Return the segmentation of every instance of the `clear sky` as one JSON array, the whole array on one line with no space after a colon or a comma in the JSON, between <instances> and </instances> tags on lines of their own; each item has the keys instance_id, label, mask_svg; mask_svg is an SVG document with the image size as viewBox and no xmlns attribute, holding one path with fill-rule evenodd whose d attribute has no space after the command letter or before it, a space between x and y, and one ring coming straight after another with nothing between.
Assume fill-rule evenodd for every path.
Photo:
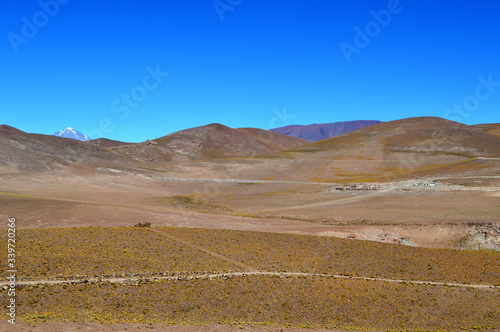
<instances>
[{"instance_id":1,"label":"clear sky","mask_svg":"<svg viewBox=\"0 0 500 332\"><path fill-rule=\"evenodd\" d=\"M469 124L499 122L500 98L500 2L495 0L474 1L396 0L386 1L319 0L301 1L225 0L188 1L170 0L117 1L103 0L7 0L2 2L2 18L0 22L0 122L28 132L50 134L70 126L94 138L99 136L131 142L157 138L175 131L216 122L232 127L254 127L266 129L292 124L306 124L356 120L391 120L416 116L439 116Z\"/></svg>"}]
</instances>

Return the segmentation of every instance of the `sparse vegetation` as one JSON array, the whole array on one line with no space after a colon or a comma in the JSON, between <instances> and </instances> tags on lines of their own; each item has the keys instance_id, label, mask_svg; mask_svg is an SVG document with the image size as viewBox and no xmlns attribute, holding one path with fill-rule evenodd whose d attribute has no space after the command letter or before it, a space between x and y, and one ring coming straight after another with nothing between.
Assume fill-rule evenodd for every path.
<instances>
[{"instance_id":1,"label":"sparse vegetation","mask_svg":"<svg viewBox=\"0 0 500 332\"><path fill-rule=\"evenodd\" d=\"M203 202L196 201L194 197L193 196L185 195L177 195L169 197L173 202L177 202L179 203L193 205L191 204L197 205L201 205L202 203Z\"/></svg>"},{"instance_id":2,"label":"sparse vegetation","mask_svg":"<svg viewBox=\"0 0 500 332\"><path fill-rule=\"evenodd\" d=\"M500 284L500 253L419 248L372 242L315 236L272 233L201 229L173 228L159 228L163 231L231 258L254 267L269 271L308 272L340 274L355 276L372 276L395 279L441 281L478 284Z\"/></svg>"},{"instance_id":3,"label":"sparse vegetation","mask_svg":"<svg viewBox=\"0 0 500 332\"><path fill-rule=\"evenodd\" d=\"M40 279L74 277L78 275L82 277L166 273L172 274L196 271L232 271L241 270L238 267L155 233L144 227L132 227L102 228L93 227L87 228L18 229L18 267L20 279Z\"/></svg>"},{"instance_id":4,"label":"sparse vegetation","mask_svg":"<svg viewBox=\"0 0 500 332\"><path fill-rule=\"evenodd\" d=\"M157 228L157 230L202 247L241 263L266 271L323 273L382 278L500 285L500 253L485 251L467 251L418 248L379 243L327 237L272 233L201 229L173 228ZM240 271L240 267L214 257L142 227L115 228L23 229L18 231L19 243L18 265L21 279L58 278L79 276L148 274L193 272Z\"/></svg>"},{"instance_id":5,"label":"sparse vegetation","mask_svg":"<svg viewBox=\"0 0 500 332\"><path fill-rule=\"evenodd\" d=\"M146 222L142 223L139 223L133 226L138 227L143 227L150 228L151 226L151 222Z\"/></svg>"},{"instance_id":6,"label":"sparse vegetation","mask_svg":"<svg viewBox=\"0 0 500 332\"><path fill-rule=\"evenodd\" d=\"M174 206L181 207L193 210L196 210L200 212L204 212L217 213L221 211L231 211L228 207L218 205L210 203L205 199L202 198L197 195L177 195L168 197L163 200L167 202Z\"/></svg>"},{"instance_id":7,"label":"sparse vegetation","mask_svg":"<svg viewBox=\"0 0 500 332\"><path fill-rule=\"evenodd\" d=\"M227 276L199 279L156 280L146 276L199 274L210 271L215 272L243 271L241 265L267 271L319 273L380 278L484 284L500 284L500 253L425 249L326 237L271 233L200 229L131 227L91 228L22 229L18 230L20 279L56 279L79 278L83 283L20 286L18 297L23 319L27 321L46 322L56 321L71 322L195 324L259 325L356 329L384 329L418 331L422 329L441 329L452 330L495 327L500 318L500 290L404 283L394 283L312 276ZM144 276L139 280L119 283L83 281L89 276L138 276ZM372 315L375 307L383 311L385 315Z\"/></svg>"},{"instance_id":8,"label":"sparse vegetation","mask_svg":"<svg viewBox=\"0 0 500 332\"><path fill-rule=\"evenodd\" d=\"M116 285L103 283L99 284L82 284L64 290L61 286L25 287L19 291L19 301L22 305L24 319L31 321L72 321L81 322L96 321L104 324L129 322L200 325L207 324L245 325L337 328L361 330L372 329L403 331L442 330L451 331L470 330L480 326L483 330L497 328L500 321L500 292L496 290L472 290L455 287L383 283L379 282L318 277L293 277L248 276L242 277L186 280L182 281Z\"/></svg>"}]
</instances>

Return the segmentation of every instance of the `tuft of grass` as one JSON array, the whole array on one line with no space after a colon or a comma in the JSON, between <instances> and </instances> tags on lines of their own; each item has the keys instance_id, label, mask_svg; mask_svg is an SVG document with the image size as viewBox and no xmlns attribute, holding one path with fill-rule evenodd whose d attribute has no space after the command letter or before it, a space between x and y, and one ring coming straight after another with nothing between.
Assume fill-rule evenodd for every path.
<instances>
[{"instance_id":1,"label":"tuft of grass","mask_svg":"<svg viewBox=\"0 0 500 332\"><path fill-rule=\"evenodd\" d=\"M171 196L170 199L175 202L184 204L195 205L202 205L203 203L197 200L192 196L188 195L174 195L176 196Z\"/></svg>"}]
</instances>

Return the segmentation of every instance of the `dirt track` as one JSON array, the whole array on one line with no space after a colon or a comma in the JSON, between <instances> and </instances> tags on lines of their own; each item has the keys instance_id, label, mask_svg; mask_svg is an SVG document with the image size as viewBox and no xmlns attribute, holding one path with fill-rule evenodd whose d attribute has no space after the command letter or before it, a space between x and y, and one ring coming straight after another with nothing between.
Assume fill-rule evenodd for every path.
<instances>
[{"instance_id":1,"label":"dirt track","mask_svg":"<svg viewBox=\"0 0 500 332\"><path fill-rule=\"evenodd\" d=\"M354 197L345 198L326 202L315 203L303 205L299 205L281 208L267 209L258 212L265 212L278 211L309 208L334 205L345 203L351 203L361 201L367 198L370 198L387 192L391 189L385 189L387 190L382 190L360 196Z\"/></svg>"},{"instance_id":2,"label":"dirt track","mask_svg":"<svg viewBox=\"0 0 500 332\"><path fill-rule=\"evenodd\" d=\"M183 244L193 248L211 255L215 257L226 261L247 270L247 271L254 272L258 271L258 270L252 267L237 261L225 256L219 254L207 249L176 237L166 233L153 229L150 230L165 237L166 237L172 240Z\"/></svg>"},{"instance_id":3,"label":"dirt track","mask_svg":"<svg viewBox=\"0 0 500 332\"><path fill-rule=\"evenodd\" d=\"M39 284L52 285L78 283L94 283L101 282L118 283L137 282L147 280L151 281L168 280L181 280L204 279L231 277L240 277L256 275L267 276L271 276L292 277L296 276L309 277L321 277L372 281L398 283L404 283L426 285L446 286L470 288L483 289L491 289L500 288L499 286L491 285L482 285L466 284L439 282L414 280L390 279L383 278L361 277L350 276L330 274L314 273L282 272L255 271L241 272L210 274L195 274L181 277L171 276L150 276L143 278L95 278L83 279L61 280L42 280L20 281L15 284L20 285L35 285ZM10 283L1 281L0 286L5 286Z\"/></svg>"},{"instance_id":4,"label":"dirt track","mask_svg":"<svg viewBox=\"0 0 500 332\"><path fill-rule=\"evenodd\" d=\"M500 286L490 285L468 284L453 283L429 281L394 279L370 277L351 276L334 274L316 273L287 272L259 271L258 269L212 251L159 230L150 228L151 231L166 237L172 240L206 253L247 270L243 272L200 274L195 274L179 276L153 276L135 277L113 278L82 278L67 280L41 280L17 281L16 285L32 285L43 284L50 285L80 283L96 283L100 282L119 283L130 283L142 281L177 280L207 279L233 277L242 277L252 275L270 276L291 277L297 276L308 277L322 277L372 281L397 283L424 284L440 286L449 286L471 288L481 289L496 288L500 288ZM10 282L0 282L0 286L7 286Z\"/></svg>"}]
</instances>

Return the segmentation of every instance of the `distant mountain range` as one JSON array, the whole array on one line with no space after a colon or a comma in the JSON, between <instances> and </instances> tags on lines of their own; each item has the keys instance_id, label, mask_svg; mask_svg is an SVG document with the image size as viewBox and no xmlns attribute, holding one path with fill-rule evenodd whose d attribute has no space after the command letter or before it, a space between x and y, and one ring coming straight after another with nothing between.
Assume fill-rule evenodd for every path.
<instances>
[{"instance_id":1,"label":"distant mountain range","mask_svg":"<svg viewBox=\"0 0 500 332\"><path fill-rule=\"evenodd\" d=\"M315 142L361 129L376 124L381 123L381 121L375 120L359 120L357 121L351 121L320 124L302 125L293 125L271 129L271 131L306 140L311 142Z\"/></svg>"},{"instance_id":2,"label":"distant mountain range","mask_svg":"<svg viewBox=\"0 0 500 332\"><path fill-rule=\"evenodd\" d=\"M499 172L496 161L500 156L500 124L486 124L471 126L435 117L419 117L380 123L342 135L311 143L307 140L255 128L241 128L233 129L216 123L184 130L142 143L129 143L103 139L84 141L62 137L65 131L52 135L30 134L6 125L0 125L0 174L45 171L73 167L97 169L101 167L134 167L145 163L188 162L195 160L215 160L213 165L219 165L223 158L232 158L236 169L245 162L256 168L260 178L282 176L282 179L313 179L317 181L334 182L341 177L360 180L367 178L385 180L387 176L404 177L418 177L435 174L478 174L479 169L485 174L491 171ZM85 139L85 135L79 136L76 130L68 128L69 134ZM339 134L335 131L325 132L329 135ZM218 169L218 166L206 166L210 169ZM344 123L344 130L352 128Z\"/></svg>"},{"instance_id":3,"label":"distant mountain range","mask_svg":"<svg viewBox=\"0 0 500 332\"><path fill-rule=\"evenodd\" d=\"M0 175L12 172L33 172L53 170L78 165L94 168L114 166L129 166L137 163L171 161L188 161L202 159L252 157L259 155L263 155L301 146L310 142L301 139L255 128L242 128L234 129L218 124L210 124L205 126L197 127L184 130L152 140L148 140L141 143L129 143L105 139L98 139L85 141L77 139L88 138L72 128L68 128L53 135L33 134L27 133L7 125L0 125ZM75 139L69 139L63 136L65 131L71 137L78 137Z\"/></svg>"},{"instance_id":4,"label":"distant mountain range","mask_svg":"<svg viewBox=\"0 0 500 332\"><path fill-rule=\"evenodd\" d=\"M350 121L320 124L302 125L293 125L271 129L269 130L271 131L289 136L306 140L310 142L315 142L347 133L370 126L376 124L381 123L381 121L375 120L359 120L355 121ZM79 132L70 126L65 129L54 133L53 136L75 139L81 141L89 141L91 138Z\"/></svg>"},{"instance_id":5,"label":"distant mountain range","mask_svg":"<svg viewBox=\"0 0 500 332\"><path fill-rule=\"evenodd\" d=\"M57 132L52 135L55 136L61 137L70 138L82 141L86 141L91 140L91 138L85 135L70 127L68 127L65 129Z\"/></svg>"}]
</instances>

